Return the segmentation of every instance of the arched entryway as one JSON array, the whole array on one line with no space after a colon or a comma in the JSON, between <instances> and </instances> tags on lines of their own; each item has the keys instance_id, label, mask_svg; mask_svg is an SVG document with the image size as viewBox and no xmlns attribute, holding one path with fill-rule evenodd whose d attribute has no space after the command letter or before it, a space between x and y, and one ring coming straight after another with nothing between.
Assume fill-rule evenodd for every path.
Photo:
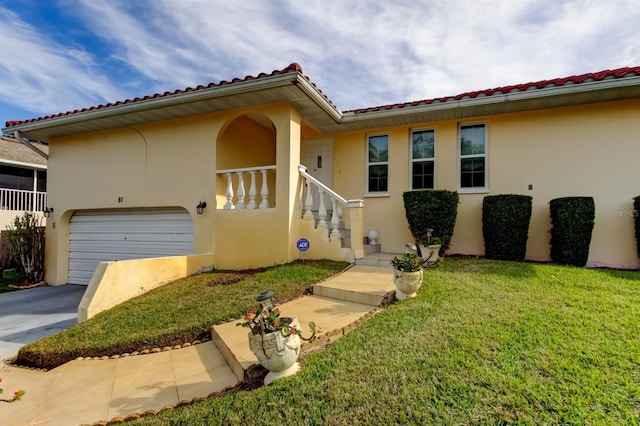
<instances>
[{"instance_id":1,"label":"arched entryway","mask_svg":"<svg viewBox=\"0 0 640 426\"><path fill-rule=\"evenodd\" d=\"M269 117L264 114L254 112L241 115L233 119L225 126L221 132L216 145L216 166L218 174L217 189L217 208L263 208L275 206L275 189L276 143L276 127ZM261 199L262 193L266 187L268 195Z\"/></svg>"}]
</instances>

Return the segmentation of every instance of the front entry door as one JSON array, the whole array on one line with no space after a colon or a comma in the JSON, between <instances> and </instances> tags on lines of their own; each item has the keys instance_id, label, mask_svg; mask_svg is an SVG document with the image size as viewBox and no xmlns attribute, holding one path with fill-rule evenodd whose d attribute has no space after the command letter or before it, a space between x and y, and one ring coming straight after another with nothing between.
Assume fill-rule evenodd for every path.
<instances>
[{"instance_id":1,"label":"front entry door","mask_svg":"<svg viewBox=\"0 0 640 426\"><path fill-rule=\"evenodd\" d=\"M304 140L302 146L302 163L307 169L308 173L328 187L332 189L333 153L333 139L314 139L312 140ZM316 190L312 193L314 202L313 205L313 210L318 210L319 206L319 198ZM331 209L331 205L329 197L325 195L325 205L327 209Z\"/></svg>"}]
</instances>

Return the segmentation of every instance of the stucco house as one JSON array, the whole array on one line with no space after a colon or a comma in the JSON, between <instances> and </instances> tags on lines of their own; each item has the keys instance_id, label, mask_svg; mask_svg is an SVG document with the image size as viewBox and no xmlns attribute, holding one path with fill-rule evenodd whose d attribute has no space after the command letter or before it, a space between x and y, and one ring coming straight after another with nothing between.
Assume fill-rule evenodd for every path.
<instances>
[{"instance_id":1,"label":"stucco house","mask_svg":"<svg viewBox=\"0 0 640 426\"><path fill-rule=\"evenodd\" d=\"M5 230L9 224L13 223L14 219L25 212L31 212L43 219L43 212L46 208L47 162L48 145L36 144L34 150L12 137L0 136L0 230Z\"/></svg>"},{"instance_id":2,"label":"stucco house","mask_svg":"<svg viewBox=\"0 0 640 426\"><path fill-rule=\"evenodd\" d=\"M53 210L47 224L46 282L88 284L99 261L170 256L199 256L197 266L214 265L218 268L243 268L277 264L303 257L354 260L365 256L364 238L369 228L377 228L383 252L402 252L410 237L401 194L410 189L448 189L460 192L458 217L449 254L484 255L480 208L486 194L520 193L534 197L527 252L528 260L549 260L549 200L564 196L594 196L597 211L589 264L636 268L640 266L634 243L632 197L640 195L640 67L624 68L405 103L341 111L304 75L300 66L294 63L281 70L21 121L7 121L3 133L49 143L49 202Z\"/></svg>"}]
</instances>

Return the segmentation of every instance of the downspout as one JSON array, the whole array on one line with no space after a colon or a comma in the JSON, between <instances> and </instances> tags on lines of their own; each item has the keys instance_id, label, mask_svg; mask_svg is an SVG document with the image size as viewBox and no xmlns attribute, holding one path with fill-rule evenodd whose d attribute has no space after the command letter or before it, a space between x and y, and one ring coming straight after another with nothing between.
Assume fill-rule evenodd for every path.
<instances>
[{"instance_id":1,"label":"downspout","mask_svg":"<svg viewBox=\"0 0 640 426\"><path fill-rule=\"evenodd\" d=\"M48 154L42 151L31 143L31 142L27 140L22 138L19 131L16 130L14 133L15 138L23 144L35 152L39 155L48 160Z\"/></svg>"}]
</instances>

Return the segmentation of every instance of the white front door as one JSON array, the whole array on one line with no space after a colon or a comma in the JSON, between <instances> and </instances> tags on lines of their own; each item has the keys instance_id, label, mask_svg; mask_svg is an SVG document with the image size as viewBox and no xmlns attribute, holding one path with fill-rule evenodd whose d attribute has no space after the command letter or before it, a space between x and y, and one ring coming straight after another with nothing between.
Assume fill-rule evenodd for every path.
<instances>
[{"instance_id":1,"label":"white front door","mask_svg":"<svg viewBox=\"0 0 640 426\"><path fill-rule=\"evenodd\" d=\"M308 173L328 187L332 189L333 159L333 139L313 139L311 140L303 140L302 147L302 163L307 169ZM317 210L319 205L319 198L315 190L313 194L313 210ZM329 198L325 195L325 206L330 210Z\"/></svg>"}]
</instances>

